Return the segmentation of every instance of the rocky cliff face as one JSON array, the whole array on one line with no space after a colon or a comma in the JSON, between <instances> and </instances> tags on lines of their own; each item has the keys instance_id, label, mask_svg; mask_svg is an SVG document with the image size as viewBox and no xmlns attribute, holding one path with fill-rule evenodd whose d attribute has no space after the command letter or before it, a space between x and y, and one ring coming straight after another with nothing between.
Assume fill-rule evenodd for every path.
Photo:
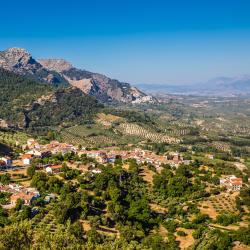
<instances>
[{"instance_id":1,"label":"rocky cliff face","mask_svg":"<svg viewBox=\"0 0 250 250\"><path fill-rule=\"evenodd\" d=\"M62 72L66 70L69 70L74 67L70 64L70 63L63 59L39 59L38 62L46 68L51 71Z\"/></svg>"},{"instance_id":2,"label":"rocky cliff face","mask_svg":"<svg viewBox=\"0 0 250 250\"><path fill-rule=\"evenodd\" d=\"M75 68L69 63L67 61L58 59L43 59L38 61L46 68L50 70L53 70L59 73L72 85L82 90L84 93L95 96L96 98L105 103L110 102L137 103L154 102L156 101L152 97L145 94L136 88L129 85L131 84L119 82L118 80L111 79L104 75L83 70Z\"/></svg>"},{"instance_id":3,"label":"rocky cliff face","mask_svg":"<svg viewBox=\"0 0 250 250\"><path fill-rule=\"evenodd\" d=\"M24 70L35 70L41 68L42 68L42 66L36 62L26 50L19 48L11 48L1 52L0 53L0 66L3 68L11 71L15 71L20 73Z\"/></svg>"},{"instance_id":4,"label":"rocky cliff face","mask_svg":"<svg viewBox=\"0 0 250 250\"><path fill-rule=\"evenodd\" d=\"M42 82L45 82L56 85L62 84L67 85L67 81L57 73L49 70L44 67L31 56L31 54L24 49L20 48L11 48L4 51L0 51L0 67L13 72L16 73L29 77Z\"/></svg>"},{"instance_id":5,"label":"rocky cliff face","mask_svg":"<svg viewBox=\"0 0 250 250\"><path fill-rule=\"evenodd\" d=\"M110 102L133 103L152 103L156 101L155 99L127 83L120 82L117 80L111 79L101 74L93 73L88 71L75 68L68 62L62 59L45 59L35 60L30 53L23 49L19 48L11 48L4 51L0 52L0 67L13 72L30 77L36 80L49 83L55 85L71 85L79 89L85 93L94 96L102 102L106 103Z\"/></svg>"}]
</instances>

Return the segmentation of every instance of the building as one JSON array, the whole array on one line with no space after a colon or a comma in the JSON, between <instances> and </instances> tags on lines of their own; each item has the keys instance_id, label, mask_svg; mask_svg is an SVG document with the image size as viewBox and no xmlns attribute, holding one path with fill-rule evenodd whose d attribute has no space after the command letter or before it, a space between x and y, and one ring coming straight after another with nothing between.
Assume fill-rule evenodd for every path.
<instances>
[{"instance_id":1,"label":"building","mask_svg":"<svg viewBox=\"0 0 250 250\"><path fill-rule=\"evenodd\" d=\"M21 191L23 192L15 193L13 194L10 199L11 203L11 205L15 206L17 202L17 200L21 199L24 203L24 205L30 205L32 202L33 201L39 197L40 197L40 195L37 191L36 193L25 191Z\"/></svg>"},{"instance_id":2,"label":"building","mask_svg":"<svg viewBox=\"0 0 250 250\"><path fill-rule=\"evenodd\" d=\"M55 166L50 166L46 167L45 171L48 173L52 174L53 173L58 173L62 172L62 167L63 169L62 165L53 165Z\"/></svg>"},{"instance_id":3,"label":"building","mask_svg":"<svg viewBox=\"0 0 250 250\"><path fill-rule=\"evenodd\" d=\"M51 193L47 195L46 195L44 199L44 200L46 203L50 203L52 201L50 200L55 200L56 199L56 195L52 193Z\"/></svg>"},{"instance_id":4,"label":"building","mask_svg":"<svg viewBox=\"0 0 250 250\"><path fill-rule=\"evenodd\" d=\"M95 174L103 173L102 172L100 169L94 169L89 171L92 173Z\"/></svg>"},{"instance_id":5,"label":"building","mask_svg":"<svg viewBox=\"0 0 250 250\"><path fill-rule=\"evenodd\" d=\"M21 156L22 162L24 165L30 165L31 163L32 158L33 160L33 155L31 154L24 154Z\"/></svg>"},{"instance_id":6,"label":"building","mask_svg":"<svg viewBox=\"0 0 250 250\"><path fill-rule=\"evenodd\" d=\"M98 168L96 168L96 167L91 165L91 166L88 167L88 170L91 174L92 172L92 176L94 174L98 174L102 173L102 170Z\"/></svg>"},{"instance_id":7,"label":"building","mask_svg":"<svg viewBox=\"0 0 250 250\"><path fill-rule=\"evenodd\" d=\"M0 160L1 161L5 162L5 163L7 167L11 167L12 165L12 159L10 157L6 156L5 157L1 157Z\"/></svg>"},{"instance_id":8,"label":"building","mask_svg":"<svg viewBox=\"0 0 250 250\"><path fill-rule=\"evenodd\" d=\"M39 148L39 143L33 138L31 138L27 140L27 147L30 149Z\"/></svg>"},{"instance_id":9,"label":"building","mask_svg":"<svg viewBox=\"0 0 250 250\"><path fill-rule=\"evenodd\" d=\"M108 161L108 157L106 153L107 152L95 150L89 151L83 150L78 153L79 156L86 154L87 157L95 159L96 161L102 164L107 163Z\"/></svg>"},{"instance_id":10,"label":"building","mask_svg":"<svg viewBox=\"0 0 250 250\"><path fill-rule=\"evenodd\" d=\"M232 175L230 176L226 176L228 177L222 178L220 180L220 186L222 187L226 187L228 191L239 191L242 187L242 178L237 178L236 176Z\"/></svg>"},{"instance_id":11,"label":"building","mask_svg":"<svg viewBox=\"0 0 250 250\"><path fill-rule=\"evenodd\" d=\"M174 153L173 155L173 159L172 159L175 164L181 163L183 160L183 159L179 153Z\"/></svg>"},{"instance_id":12,"label":"building","mask_svg":"<svg viewBox=\"0 0 250 250\"><path fill-rule=\"evenodd\" d=\"M51 155L51 152L49 151L34 149L32 149L27 152L26 153L26 154L30 154L36 157L42 158L47 157Z\"/></svg>"}]
</instances>

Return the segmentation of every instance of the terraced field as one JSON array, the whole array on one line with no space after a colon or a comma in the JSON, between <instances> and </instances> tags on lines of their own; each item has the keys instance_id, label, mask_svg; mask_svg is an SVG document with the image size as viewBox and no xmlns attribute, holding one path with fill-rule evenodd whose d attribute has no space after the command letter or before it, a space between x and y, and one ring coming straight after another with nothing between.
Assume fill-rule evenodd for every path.
<instances>
[{"instance_id":1,"label":"terraced field","mask_svg":"<svg viewBox=\"0 0 250 250\"><path fill-rule=\"evenodd\" d=\"M72 133L69 131L62 131L61 134L62 141L75 145L86 145L86 146L90 144L91 145L92 145L91 141L90 141L83 137L79 136L76 134Z\"/></svg>"},{"instance_id":2,"label":"terraced field","mask_svg":"<svg viewBox=\"0 0 250 250\"><path fill-rule=\"evenodd\" d=\"M164 134L151 131L137 124L129 123L122 123L124 124L120 124L117 128L117 130L123 134L132 135L140 137L154 142L158 142L175 143L179 143L180 141L179 139L165 135Z\"/></svg>"},{"instance_id":3,"label":"terraced field","mask_svg":"<svg viewBox=\"0 0 250 250\"><path fill-rule=\"evenodd\" d=\"M107 128L99 124L94 124L96 125L91 125L91 127L83 126L83 125L71 127L64 130L61 133L62 140L69 143L72 143L73 145L92 146L100 147L107 146L122 145L130 143L139 142L138 138L121 134L119 131L114 130L111 128Z\"/></svg>"},{"instance_id":4,"label":"terraced field","mask_svg":"<svg viewBox=\"0 0 250 250\"><path fill-rule=\"evenodd\" d=\"M239 212L236 207L235 202L235 198L232 196L227 195L223 194L220 194L220 195L208 198L203 201L200 205L200 209L202 213L207 214L212 218L215 219L217 215L224 213L238 214Z\"/></svg>"},{"instance_id":5,"label":"terraced field","mask_svg":"<svg viewBox=\"0 0 250 250\"><path fill-rule=\"evenodd\" d=\"M112 138L116 135L107 129L101 129L99 126L95 125L88 127L80 125L81 126L76 126L69 128L65 129L61 134L63 141L73 143L71 144L78 145L80 144L84 146L89 146L110 145L115 144L116 141Z\"/></svg>"},{"instance_id":6,"label":"terraced field","mask_svg":"<svg viewBox=\"0 0 250 250\"><path fill-rule=\"evenodd\" d=\"M50 203L46 208L46 213L44 217L38 216L40 217L34 217L33 220L33 225L32 225L35 231L37 231L41 230L41 227L44 231L44 229L52 233L55 232L56 229L58 224L57 225L56 220L54 215L51 211L52 206Z\"/></svg>"},{"instance_id":7,"label":"terraced field","mask_svg":"<svg viewBox=\"0 0 250 250\"><path fill-rule=\"evenodd\" d=\"M190 134L190 129L179 129L169 130L165 129L164 133L165 132L170 135L173 136L184 136Z\"/></svg>"},{"instance_id":8,"label":"terraced field","mask_svg":"<svg viewBox=\"0 0 250 250\"><path fill-rule=\"evenodd\" d=\"M28 138L29 138L27 134L20 132L6 132L0 131L0 142L7 143L5 144L12 145L21 145L26 143Z\"/></svg>"}]
</instances>

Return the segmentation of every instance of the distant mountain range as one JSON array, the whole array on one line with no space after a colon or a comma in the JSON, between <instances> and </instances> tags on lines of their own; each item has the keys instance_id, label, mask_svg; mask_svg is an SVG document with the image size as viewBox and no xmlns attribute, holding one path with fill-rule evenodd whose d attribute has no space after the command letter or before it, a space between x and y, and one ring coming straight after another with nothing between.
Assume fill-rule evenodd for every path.
<instances>
[{"instance_id":1,"label":"distant mountain range","mask_svg":"<svg viewBox=\"0 0 250 250\"><path fill-rule=\"evenodd\" d=\"M160 93L177 94L188 95L211 96L221 96L225 97L234 96L246 96L250 95L250 75L243 75L245 76L233 77L221 77L215 78L203 83L190 84L184 85L177 85L157 84L153 84L149 85L145 84L138 84L137 86L143 91L147 93Z\"/></svg>"},{"instance_id":2,"label":"distant mountain range","mask_svg":"<svg viewBox=\"0 0 250 250\"><path fill-rule=\"evenodd\" d=\"M125 103L134 103L155 102L155 99L127 83L124 83L117 80L111 79L102 74L94 73L88 71L75 68L68 62L62 59L43 59L37 60L33 58L31 54L24 49L20 48L11 48L4 51L0 51L0 68L10 71L43 83L48 83L54 86L72 86L77 88L86 94L96 97L100 101L104 103L112 103L116 102Z\"/></svg>"}]
</instances>

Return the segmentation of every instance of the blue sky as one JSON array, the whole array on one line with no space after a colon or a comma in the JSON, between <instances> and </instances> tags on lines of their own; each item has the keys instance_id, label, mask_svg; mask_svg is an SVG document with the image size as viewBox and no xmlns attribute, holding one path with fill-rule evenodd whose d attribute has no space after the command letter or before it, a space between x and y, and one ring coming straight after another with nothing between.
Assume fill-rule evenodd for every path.
<instances>
[{"instance_id":1,"label":"blue sky","mask_svg":"<svg viewBox=\"0 0 250 250\"><path fill-rule=\"evenodd\" d=\"M104 74L117 79L133 83L157 83L180 84L205 81L218 76L231 76L245 74L250 74L250 0L242 0L181 0L163 1L131 0L121 1L98 0L87 1L81 0L62 1L57 0L29 1L10 0L1 2L0 28L0 50L10 47L23 47L30 51L36 58L64 58L72 62L75 66Z\"/></svg>"}]
</instances>

